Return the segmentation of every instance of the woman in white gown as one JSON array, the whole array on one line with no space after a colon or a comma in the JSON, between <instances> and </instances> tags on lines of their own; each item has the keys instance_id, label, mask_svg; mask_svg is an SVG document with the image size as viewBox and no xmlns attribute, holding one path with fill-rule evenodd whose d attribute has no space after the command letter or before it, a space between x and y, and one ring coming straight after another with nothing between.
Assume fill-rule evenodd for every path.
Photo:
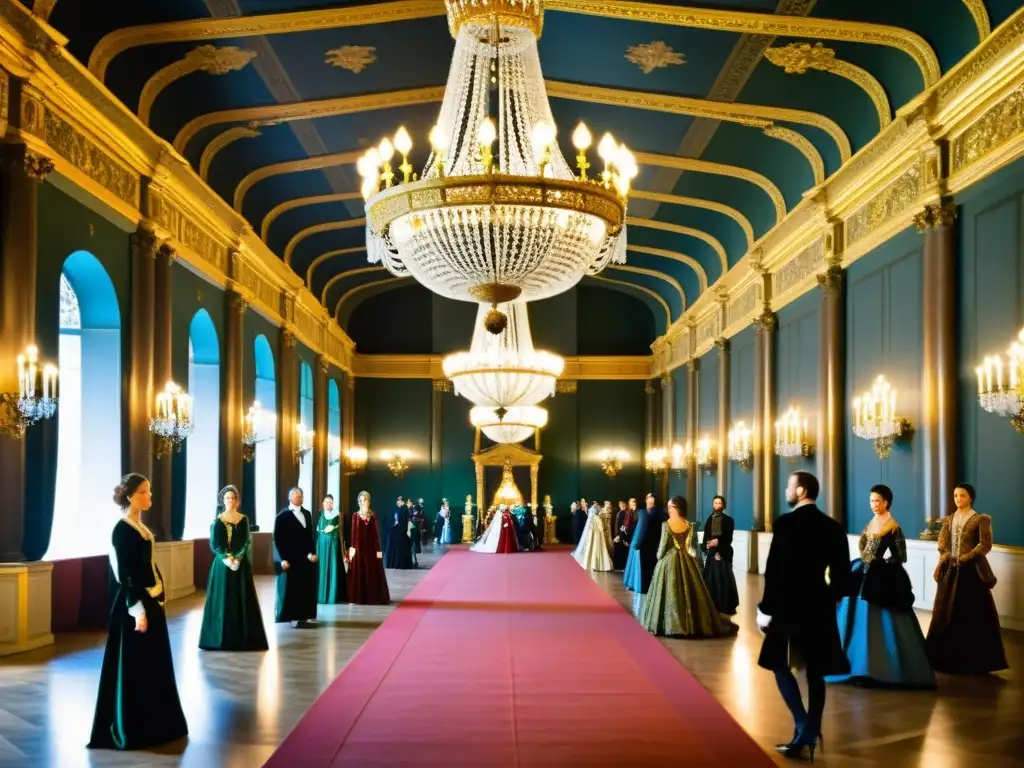
<instances>
[{"instance_id":1,"label":"woman in white gown","mask_svg":"<svg viewBox=\"0 0 1024 768\"><path fill-rule=\"evenodd\" d=\"M471 546L470 551L484 553L498 553L505 554L518 552L518 548L514 520L510 510L503 504L495 513L484 533L476 543Z\"/></svg>"},{"instance_id":2,"label":"woman in white gown","mask_svg":"<svg viewBox=\"0 0 1024 768\"><path fill-rule=\"evenodd\" d=\"M586 570L603 572L613 570L613 563L611 555L611 542L601 519L597 505L593 504L589 509L587 518L579 544L572 554L575 560Z\"/></svg>"}]
</instances>

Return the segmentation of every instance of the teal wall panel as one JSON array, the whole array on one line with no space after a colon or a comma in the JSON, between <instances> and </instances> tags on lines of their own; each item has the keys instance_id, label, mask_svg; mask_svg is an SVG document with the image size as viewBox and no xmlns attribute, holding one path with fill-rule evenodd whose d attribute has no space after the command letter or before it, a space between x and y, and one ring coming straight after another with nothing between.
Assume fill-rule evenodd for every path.
<instances>
[{"instance_id":1,"label":"teal wall panel","mask_svg":"<svg viewBox=\"0 0 1024 768\"><path fill-rule=\"evenodd\" d=\"M548 425L541 435L541 453L544 457L539 472L540 496L550 495L557 520L557 529L560 540L571 541L571 523L568 516L570 503L587 490L581 486L576 469L580 464L580 447L579 432L580 426L578 398L578 393L556 394L554 398L543 403L549 413Z\"/></svg>"},{"instance_id":2,"label":"teal wall panel","mask_svg":"<svg viewBox=\"0 0 1024 768\"><path fill-rule=\"evenodd\" d=\"M730 366L730 384L731 426L741 421L750 429L754 427L754 385L755 335L752 328L746 328L732 339ZM737 530L751 530L753 525L752 499L753 487L752 476L749 471L743 471L734 462L729 462L729 473L727 503L729 513L735 518Z\"/></svg>"},{"instance_id":3,"label":"teal wall panel","mask_svg":"<svg viewBox=\"0 0 1024 768\"><path fill-rule=\"evenodd\" d=\"M672 440L661 446L669 451L669 458L671 461L671 451L674 444L685 445L688 427L687 410L687 403L689 384L688 369L686 365L682 365L673 370L671 376L671 387L673 402L672 433ZM678 471L669 470L669 496L686 494L687 483L686 474ZM655 494L660 494L660 483L655 489ZM659 504L663 504L667 500L658 498Z\"/></svg>"},{"instance_id":4,"label":"teal wall panel","mask_svg":"<svg viewBox=\"0 0 1024 768\"><path fill-rule=\"evenodd\" d=\"M347 326L347 332L356 342L360 352L366 354L428 354L432 352L431 318L433 294L418 284L413 284L397 288L380 294L362 303L353 310Z\"/></svg>"},{"instance_id":5,"label":"teal wall panel","mask_svg":"<svg viewBox=\"0 0 1024 768\"><path fill-rule=\"evenodd\" d=\"M576 289L578 317L577 328L578 334L577 355L651 355L650 345L656 337L654 319L650 311L642 301L618 291L601 289L590 286L581 286Z\"/></svg>"},{"instance_id":6,"label":"teal wall panel","mask_svg":"<svg viewBox=\"0 0 1024 768\"><path fill-rule=\"evenodd\" d=\"M449 499L455 533L461 537L461 518L464 510L466 494L472 495L475 504L476 488L475 468L471 458L473 454L475 431L469 424L469 414L472 404L464 398L444 392L441 405L442 422L440 467L442 476L436 486L438 495ZM436 508L431 503L426 510L431 517L436 514Z\"/></svg>"},{"instance_id":7,"label":"teal wall panel","mask_svg":"<svg viewBox=\"0 0 1024 768\"><path fill-rule=\"evenodd\" d=\"M643 381L580 381L578 387L579 463L579 486L581 494L589 500L611 500L616 511L618 500L640 495L646 479L642 464L645 396ZM624 451L628 457L619 473L613 478L607 477L600 468L600 452L612 448Z\"/></svg>"},{"instance_id":8,"label":"teal wall panel","mask_svg":"<svg viewBox=\"0 0 1024 768\"><path fill-rule=\"evenodd\" d=\"M699 379L697 441L707 437L712 441L713 451L717 451L719 402L718 392L720 367L719 352L717 348L713 348L701 357ZM717 493L717 473L721 468L716 466L711 473L699 469L697 479L698 499L689 499L691 520L705 520L710 513L712 497Z\"/></svg>"}]
</instances>

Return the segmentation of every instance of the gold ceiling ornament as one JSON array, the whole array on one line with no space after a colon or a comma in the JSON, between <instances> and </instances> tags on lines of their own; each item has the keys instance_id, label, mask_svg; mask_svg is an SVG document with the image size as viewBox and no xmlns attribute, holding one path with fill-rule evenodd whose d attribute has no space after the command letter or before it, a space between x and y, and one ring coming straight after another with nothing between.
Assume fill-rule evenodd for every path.
<instances>
[{"instance_id":1,"label":"gold ceiling ornament","mask_svg":"<svg viewBox=\"0 0 1024 768\"><path fill-rule=\"evenodd\" d=\"M233 46L217 47L213 45L202 45L190 51L181 59L160 69L147 80L140 95L138 110L139 119L148 126L153 106L160 93L175 82L193 73L204 72L213 75L222 75L244 69L258 55L254 51Z\"/></svg>"},{"instance_id":2,"label":"gold ceiling ornament","mask_svg":"<svg viewBox=\"0 0 1024 768\"><path fill-rule=\"evenodd\" d=\"M754 231L750 222L741 212L727 205L714 201L704 199L650 191L633 189L630 194L631 198L655 201L655 202L699 208L716 212L731 218L743 231L748 249L754 245Z\"/></svg>"},{"instance_id":3,"label":"gold ceiling ornament","mask_svg":"<svg viewBox=\"0 0 1024 768\"><path fill-rule=\"evenodd\" d=\"M241 214L246 194L259 182L275 176L321 169L339 165L349 165L355 163L359 156L358 152L351 151L310 157L297 160L280 162L259 168L246 175L240 182L233 195L233 209Z\"/></svg>"},{"instance_id":4,"label":"gold ceiling ornament","mask_svg":"<svg viewBox=\"0 0 1024 768\"><path fill-rule=\"evenodd\" d=\"M365 252L365 245L357 246L329 251L315 258L307 269L306 276L306 285L308 290L312 291L313 275L316 268L330 259L340 256L348 255L361 252Z\"/></svg>"},{"instance_id":5,"label":"gold ceiling ornament","mask_svg":"<svg viewBox=\"0 0 1024 768\"><path fill-rule=\"evenodd\" d=\"M680 299L682 308L680 312L685 312L689 304L685 290L677 280L667 273L656 270L625 264L611 265L608 269L614 270L652 277L668 282L676 291Z\"/></svg>"},{"instance_id":6,"label":"gold ceiling ornament","mask_svg":"<svg viewBox=\"0 0 1024 768\"><path fill-rule=\"evenodd\" d=\"M375 52L377 47L371 46L346 45L339 48L326 51L325 63L332 65L331 66L347 70L355 74L359 74L371 64L376 62L377 58Z\"/></svg>"},{"instance_id":7,"label":"gold ceiling ornament","mask_svg":"<svg viewBox=\"0 0 1024 768\"><path fill-rule=\"evenodd\" d=\"M979 37L979 42L985 40L991 32L990 20L983 0L963 0L964 3L971 15L977 28Z\"/></svg>"},{"instance_id":8,"label":"gold ceiling ornament","mask_svg":"<svg viewBox=\"0 0 1024 768\"><path fill-rule=\"evenodd\" d=\"M652 247L630 244L626 251L637 253L656 256L665 258L685 264L693 270L697 276L699 284L699 289L702 294L708 288L708 280L706 272L703 266L693 257L680 253L664 249Z\"/></svg>"},{"instance_id":9,"label":"gold ceiling ornament","mask_svg":"<svg viewBox=\"0 0 1024 768\"><path fill-rule=\"evenodd\" d=\"M399 282L411 280L411 276L396 277L392 276L379 280L373 281L353 287L341 296L335 307L334 316L335 321L340 324L340 316L343 305L354 296L363 291L376 286L387 285L394 287ZM386 273L386 270L382 267L375 268L382 273Z\"/></svg>"},{"instance_id":10,"label":"gold ceiling ornament","mask_svg":"<svg viewBox=\"0 0 1024 768\"><path fill-rule=\"evenodd\" d=\"M728 271L728 261L726 252L719 240L701 230L668 222L634 217L627 217L627 224L631 226L638 226L691 237L701 240L711 247L717 254L723 274Z\"/></svg>"},{"instance_id":11,"label":"gold ceiling ornament","mask_svg":"<svg viewBox=\"0 0 1024 768\"><path fill-rule=\"evenodd\" d=\"M762 189L772 201L776 215L776 223L781 222L786 214L786 205L781 192L771 180L761 174L746 168L690 158L644 152L637 152L637 162L647 166L658 166L678 170L705 173L735 178L754 184Z\"/></svg>"},{"instance_id":12,"label":"gold ceiling ornament","mask_svg":"<svg viewBox=\"0 0 1024 768\"><path fill-rule=\"evenodd\" d=\"M504 27L528 29L537 38L541 37L543 28L544 0L445 0L450 33L453 39L457 39L459 31L464 24L474 24L490 26L496 18L498 25Z\"/></svg>"},{"instance_id":13,"label":"gold ceiling ornament","mask_svg":"<svg viewBox=\"0 0 1024 768\"><path fill-rule=\"evenodd\" d=\"M801 153L810 165L815 187L825 180L825 168L823 159L812 142L799 132L789 128L778 125L772 125L762 130L764 135L787 143Z\"/></svg>"},{"instance_id":14,"label":"gold ceiling ornament","mask_svg":"<svg viewBox=\"0 0 1024 768\"><path fill-rule=\"evenodd\" d=\"M546 9L554 11L743 34L825 39L893 47L911 57L921 72L926 87L935 83L942 73L935 52L921 36L900 27L862 22L798 16L684 7L631 0L545 0ZM101 39L90 55L89 70L102 82L111 61L118 55L134 47L170 43L262 36L385 23L441 16L447 11L438 0L393 0L389 2L317 10L213 19L208 18L125 27L110 33Z\"/></svg>"},{"instance_id":15,"label":"gold ceiling ornament","mask_svg":"<svg viewBox=\"0 0 1024 768\"><path fill-rule=\"evenodd\" d=\"M665 324L662 330L662 334L666 333L672 322L670 309L664 298L654 290L638 284L622 280L618 280L600 275L589 275L590 279L626 287L646 294L655 300L663 309L665 313Z\"/></svg>"},{"instance_id":16,"label":"gold ceiling ornament","mask_svg":"<svg viewBox=\"0 0 1024 768\"><path fill-rule=\"evenodd\" d=\"M270 227L277 218L289 211L299 207L337 202L344 202L363 199L359 192L345 192L297 198L283 202L274 207L264 218L261 225L261 239L266 243Z\"/></svg>"},{"instance_id":17,"label":"gold ceiling ornament","mask_svg":"<svg viewBox=\"0 0 1024 768\"><path fill-rule=\"evenodd\" d=\"M636 65L646 74L650 74L656 69L667 68L671 65L682 65L687 63L683 53L677 52L663 41L653 42L630 46L626 51L625 59L631 63Z\"/></svg>"},{"instance_id":18,"label":"gold ceiling ornament","mask_svg":"<svg viewBox=\"0 0 1024 768\"><path fill-rule=\"evenodd\" d=\"M879 129L884 129L892 120L890 104L884 89L880 82L866 70L850 63L836 58L834 50L823 46L821 42L813 43L791 43L783 47L766 49L763 57L771 63L782 68L786 74L804 74L810 69L833 73L852 82L864 90L874 105L879 119Z\"/></svg>"},{"instance_id":19,"label":"gold ceiling ornament","mask_svg":"<svg viewBox=\"0 0 1024 768\"><path fill-rule=\"evenodd\" d=\"M293 236L287 244L284 253L284 261L286 265L291 266L291 260L294 252L301 242L309 237L327 232L331 232L364 227L368 221L364 218L325 222L305 228Z\"/></svg>"}]
</instances>

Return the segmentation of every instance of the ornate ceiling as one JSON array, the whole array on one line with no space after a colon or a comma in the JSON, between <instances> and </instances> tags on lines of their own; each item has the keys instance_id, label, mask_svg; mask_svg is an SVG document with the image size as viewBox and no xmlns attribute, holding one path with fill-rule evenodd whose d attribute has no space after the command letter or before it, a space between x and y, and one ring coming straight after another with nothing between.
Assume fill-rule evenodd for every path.
<instances>
[{"instance_id":1,"label":"ornate ceiling","mask_svg":"<svg viewBox=\"0 0 1024 768\"><path fill-rule=\"evenodd\" d=\"M568 139L581 118L596 131L610 130L637 152L642 168L631 197L628 265L611 268L589 282L634 294L650 306L659 333L820 182L873 138L894 114L978 44L979 39L1021 6L1017 0L711 0L688 5L620 0L548 0L540 54L565 156L574 155ZM409 284L366 262L362 204L354 163L363 149L404 124L414 138L413 165L422 166L453 51L441 0L47 0L51 24L70 39L68 47L109 89L194 166L213 189L240 212L344 325L357 303L384 290Z\"/></svg>"}]
</instances>

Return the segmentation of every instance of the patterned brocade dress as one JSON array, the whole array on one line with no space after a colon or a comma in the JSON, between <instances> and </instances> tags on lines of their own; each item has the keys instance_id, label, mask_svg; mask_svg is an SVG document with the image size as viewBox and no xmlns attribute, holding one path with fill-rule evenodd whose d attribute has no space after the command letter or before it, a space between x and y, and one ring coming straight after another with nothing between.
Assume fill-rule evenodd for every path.
<instances>
[{"instance_id":1,"label":"patterned brocade dress","mask_svg":"<svg viewBox=\"0 0 1024 768\"><path fill-rule=\"evenodd\" d=\"M730 636L739 628L718 612L703 581L700 565L695 557L690 554L694 529L691 524L684 533L673 531L667 522L662 524L657 562L640 619L644 628L655 635L694 638L709 638Z\"/></svg>"}]
</instances>

